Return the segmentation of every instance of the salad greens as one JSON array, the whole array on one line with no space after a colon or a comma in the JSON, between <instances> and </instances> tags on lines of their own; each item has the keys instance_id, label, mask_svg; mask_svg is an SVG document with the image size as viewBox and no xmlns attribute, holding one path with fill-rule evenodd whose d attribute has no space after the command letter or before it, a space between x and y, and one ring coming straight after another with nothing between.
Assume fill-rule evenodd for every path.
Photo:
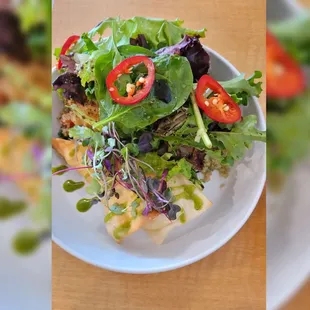
<instances>
[{"instance_id":1,"label":"salad greens","mask_svg":"<svg viewBox=\"0 0 310 310\"><path fill-rule=\"evenodd\" d=\"M159 19L140 17L134 17L127 20L116 18L105 19L89 32L82 34L78 42L71 47L67 55L60 55L60 48L56 49L54 55L62 60L63 64L60 70L60 75L53 83L55 90L60 91L65 107L60 118L62 137L73 140L87 148L83 161L78 169L88 168L93 180L87 188L88 193L94 195L94 201L103 200L107 207L109 198L117 195L115 189L116 183L132 191L145 203L144 215L153 210L163 213L172 221L181 208L173 204L173 198L166 184L170 179L180 174L199 188L204 187L198 173L210 168L209 161L217 162L216 169L232 166L238 160L242 159L255 140L265 142L265 133L256 128L257 120L255 115L248 115L233 124L226 124L215 121L202 112L196 103L195 94L196 82L200 77L209 73L210 57L198 39L204 37L206 29L194 30L181 27L183 22L179 20L170 21ZM148 68L143 64L132 65L131 69L118 74L112 88L106 85L111 72L125 60L138 55L147 56L155 67L154 81L150 91L140 102L133 104L119 104L112 98L111 93L115 86L122 97L130 93L127 87L140 87L150 73ZM256 70L253 75L246 79L244 73L228 81L219 82L235 102L242 106L250 104L249 97L254 96L258 97L262 91L261 72ZM123 207L112 204L109 211L116 214L125 212ZM68 126L68 118L80 119L78 124L73 121ZM110 30L110 36L104 36L106 29ZM218 96L211 91L205 96ZM92 112L97 113L95 119Z\"/></svg>"},{"instance_id":2,"label":"salad greens","mask_svg":"<svg viewBox=\"0 0 310 310\"><path fill-rule=\"evenodd\" d=\"M158 99L154 96L154 88L148 97L138 104L129 106L115 105L112 101L107 90L103 96L104 100L100 95L96 97L100 103L101 116L102 120L95 125L94 128L99 129L113 121L117 124L121 124L121 130L126 133L130 132L130 130L137 130L142 129L167 115L169 115L180 108L186 101L192 89L192 84L193 76L188 62L184 57L160 56L153 59L158 80L162 80L170 87L172 100L168 103L164 102ZM104 85L105 78L103 74L98 81L99 85ZM138 123L135 121L139 119Z\"/></svg>"}]
</instances>

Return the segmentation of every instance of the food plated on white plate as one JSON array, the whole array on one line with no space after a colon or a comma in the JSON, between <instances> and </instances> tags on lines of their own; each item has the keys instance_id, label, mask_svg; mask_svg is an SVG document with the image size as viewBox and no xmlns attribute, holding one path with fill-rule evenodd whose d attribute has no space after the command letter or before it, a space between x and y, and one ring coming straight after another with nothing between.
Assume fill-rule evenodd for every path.
<instances>
[{"instance_id":1,"label":"food plated on white plate","mask_svg":"<svg viewBox=\"0 0 310 310\"><path fill-rule=\"evenodd\" d=\"M246 77L224 58L200 42L206 31L184 28L179 20L172 21L141 17L135 17L127 20L116 18L105 19L92 30L80 36L72 35L63 46L55 50L57 66L52 73L53 89L53 175L52 182L53 212L53 240L71 254L94 265L119 272L134 273L152 273L174 269L194 262L210 254L231 239L247 220L257 203L265 182L265 121L257 99L261 92L261 74L258 70Z\"/></svg>"},{"instance_id":2,"label":"food plated on white plate","mask_svg":"<svg viewBox=\"0 0 310 310\"><path fill-rule=\"evenodd\" d=\"M65 166L53 168L54 176L76 169L85 179L85 183L69 180L64 183L64 191L71 192L85 186L86 193L93 197L77 200L77 209L82 213L101 204L105 212L104 222L109 235L118 243L141 228L157 243L162 243L170 230L186 223L199 216L211 207L212 203L202 192L214 170L226 177L229 173L229 168L242 159L254 141L265 141L265 132L256 128L256 115L242 115L242 106L247 106L249 97L259 96L262 90L259 70L247 79L243 74L227 81L218 81L209 74L211 64L209 55L198 39L206 34L204 29L199 31L183 28L180 20L170 21L140 17L135 17L128 20L109 18L103 21L88 33L69 37L62 48L56 50L58 75L52 84L63 102L63 108L59 117L59 137L53 138L53 148L65 161ZM112 28L112 35L104 38L103 33L106 28ZM99 34L97 41L92 38Z\"/></svg>"}]
</instances>

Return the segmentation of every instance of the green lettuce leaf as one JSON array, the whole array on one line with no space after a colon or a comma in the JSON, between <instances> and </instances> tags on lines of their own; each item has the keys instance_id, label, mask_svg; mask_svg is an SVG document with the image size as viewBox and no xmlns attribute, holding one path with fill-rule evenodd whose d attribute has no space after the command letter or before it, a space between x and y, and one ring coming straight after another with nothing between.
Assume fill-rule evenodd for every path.
<instances>
[{"instance_id":1,"label":"green lettuce leaf","mask_svg":"<svg viewBox=\"0 0 310 310\"><path fill-rule=\"evenodd\" d=\"M157 18L135 17L127 20L123 20L119 18L109 18L104 20L89 32L89 36L92 37L98 33L102 36L105 30L115 27L117 30L115 37L115 41L118 46L123 45L128 45L130 42L130 38L136 38L140 34L145 35L147 41L151 48L151 49L156 50L162 47L173 45L179 42L184 34L195 35L202 37L205 37L205 29L197 30L188 29L182 27L183 21L177 19L173 21L169 21Z\"/></svg>"},{"instance_id":2,"label":"green lettuce leaf","mask_svg":"<svg viewBox=\"0 0 310 310\"><path fill-rule=\"evenodd\" d=\"M96 80L96 74L101 74L101 71L106 78L107 73L111 71L115 65L122 61L122 57L114 44L113 37L111 36L104 41L104 44L101 45L99 50L93 50L91 54L78 54L81 55L75 58L75 60L79 59L81 62L77 62L78 68L78 75L81 79L82 86L85 86L86 84ZM95 84L95 89L101 86ZM102 79L100 79L100 83L103 83ZM98 73L98 69L100 69L99 73ZM83 55L88 55L86 56L82 56Z\"/></svg>"},{"instance_id":3,"label":"green lettuce leaf","mask_svg":"<svg viewBox=\"0 0 310 310\"><path fill-rule=\"evenodd\" d=\"M156 54L149 50L145 48L139 46L127 45L121 45L123 46L119 46L118 49L121 55L127 58L128 57L130 57L138 55L144 55L150 57L156 57Z\"/></svg>"},{"instance_id":4,"label":"green lettuce leaf","mask_svg":"<svg viewBox=\"0 0 310 310\"><path fill-rule=\"evenodd\" d=\"M192 165L185 159L183 158L177 162L176 166L173 167L168 173L168 179L169 179L176 175L181 174L190 180L192 176Z\"/></svg>"},{"instance_id":5,"label":"green lettuce leaf","mask_svg":"<svg viewBox=\"0 0 310 310\"><path fill-rule=\"evenodd\" d=\"M173 168L176 164L176 162L174 161L168 161L166 160L162 157L158 155L154 152L149 153L143 154L138 156L139 159L154 168L156 175L156 176L160 177L165 169L169 169ZM140 163L141 166L146 174L152 174L155 172L147 166L142 163Z\"/></svg>"}]
</instances>

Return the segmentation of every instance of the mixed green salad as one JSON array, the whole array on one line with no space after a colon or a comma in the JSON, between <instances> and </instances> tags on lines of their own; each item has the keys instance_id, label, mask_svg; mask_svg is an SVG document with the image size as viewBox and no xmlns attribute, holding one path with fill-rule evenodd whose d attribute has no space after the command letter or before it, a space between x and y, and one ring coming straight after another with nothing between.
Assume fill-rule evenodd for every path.
<instances>
[{"instance_id":1,"label":"mixed green salad","mask_svg":"<svg viewBox=\"0 0 310 310\"><path fill-rule=\"evenodd\" d=\"M0 153L0 182L14 184L25 194L23 199L15 199L16 193L12 192L0 198L0 220L6 220L21 214L28 214L31 220L31 224L17 232L13 242L15 250L22 254L30 254L39 247L41 243L50 237L51 217L51 197L50 193L51 181L51 150L50 146L51 134L49 125L51 118L50 78L46 78L46 73L50 67L49 53L50 31L50 18L51 8L47 1L25 1L21 2L15 11L4 9L0 11L1 19L0 23L6 34L6 39L0 39L0 55L1 69L0 83L1 87L0 94L0 134L1 138ZM37 14L38 10L41 14Z\"/></svg>"},{"instance_id":2,"label":"mixed green salad","mask_svg":"<svg viewBox=\"0 0 310 310\"><path fill-rule=\"evenodd\" d=\"M71 167L64 167L54 170L54 175L76 169L84 175L89 184L85 191L94 197L78 203L79 211L86 211L95 203L102 201L114 215L120 215L140 205L145 216L153 212L163 214L171 221L175 220L182 211L169 189L169 181L182 174L196 188L201 190L212 171L216 170L227 177L230 167L243 158L254 141L266 141L265 133L256 128L257 120L256 115L242 115L242 107L252 103L248 100L252 96L259 97L262 91L261 72L257 71L247 78L242 74L228 81L217 81L210 76L210 55L200 42L200 38L205 37L206 29L196 30L184 28L181 20L168 21L163 19L135 17L126 20L115 18L108 18L99 23L96 27L80 36L72 35L54 54L58 60L59 75L53 82L54 90L58 92L65 105L59 118L60 126L58 145L55 140L54 148L60 145L59 139L74 143L75 147L71 159L60 151ZM117 185L135 193L137 200L128 208L117 203L118 194ZM73 163L73 159L81 149L83 153L80 162ZM104 32L109 29L111 36L104 36ZM112 206L109 201L116 198L116 202Z\"/></svg>"},{"instance_id":3,"label":"mixed green salad","mask_svg":"<svg viewBox=\"0 0 310 310\"><path fill-rule=\"evenodd\" d=\"M309 14L305 14L292 19L274 23L269 25L269 33L267 33L267 102L268 114L267 118L268 122L268 149L267 168L271 187L275 189L281 189L285 176L289 174L294 164L306 156L309 152L309 146L308 139L310 132L309 126L310 116L310 94L307 84L307 80L306 71L310 64L309 52L310 44L310 36L308 30L310 26L310 19ZM273 89L277 89L276 93ZM276 77L274 72L277 72Z\"/></svg>"}]
</instances>

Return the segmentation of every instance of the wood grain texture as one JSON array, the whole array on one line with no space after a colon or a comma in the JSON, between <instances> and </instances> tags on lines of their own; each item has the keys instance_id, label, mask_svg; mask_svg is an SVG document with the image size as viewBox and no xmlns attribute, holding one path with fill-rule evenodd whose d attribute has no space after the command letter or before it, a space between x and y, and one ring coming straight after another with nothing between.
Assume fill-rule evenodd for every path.
<instances>
[{"instance_id":1,"label":"wood grain texture","mask_svg":"<svg viewBox=\"0 0 310 310\"><path fill-rule=\"evenodd\" d=\"M256 208L249 220L235 237L219 250L201 261L181 269L165 273L150 275L129 275L110 272L89 265L69 255L57 246L53 244L53 310L117 310L121 309L136 310L152 309L183 310L227 310L231 309L244 310L254 309L256 310L265 309L265 274L266 270L265 259L265 190ZM185 19L185 27L196 28L208 27L207 37L202 41L232 62L240 71L250 75L257 68L265 73L265 1L249 0L199 0L195 1L151 0L140 1L134 0L115 0L111 1L87 0L55 0L53 15L53 48L61 46L65 39L74 33L79 34L90 29L105 17L113 16L130 17L136 15L159 17L170 19L178 18ZM265 112L265 95L260 98L261 106Z\"/></svg>"}]
</instances>

